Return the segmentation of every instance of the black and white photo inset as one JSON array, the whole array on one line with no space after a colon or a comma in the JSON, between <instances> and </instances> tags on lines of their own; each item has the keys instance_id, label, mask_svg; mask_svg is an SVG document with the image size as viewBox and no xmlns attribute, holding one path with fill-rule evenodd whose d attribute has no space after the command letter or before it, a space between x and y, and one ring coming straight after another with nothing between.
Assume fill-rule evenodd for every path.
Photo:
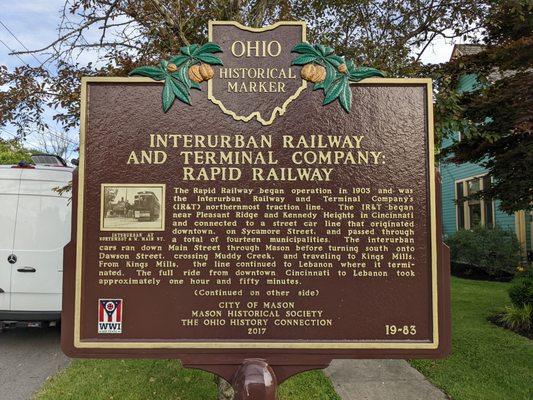
<instances>
[{"instance_id":1,"label":"black and white photo inset","mask_svg":"<svg viewBox=\"0 0 533 400\"><path fill-rule=\"evenodd\" d=\"M100 229L103 231L163 231L165 222L165 184L101 184L101 206Z\"/></svg>"}]
</instances>

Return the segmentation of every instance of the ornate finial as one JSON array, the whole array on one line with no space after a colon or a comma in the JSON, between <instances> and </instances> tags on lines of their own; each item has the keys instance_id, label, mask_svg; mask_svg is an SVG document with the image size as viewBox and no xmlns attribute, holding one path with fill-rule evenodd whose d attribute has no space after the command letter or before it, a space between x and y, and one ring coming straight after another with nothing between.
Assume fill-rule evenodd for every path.
<instances>
[{"instance_id":1,"label":"ornate finial","mask_svg":"<svg viewBox=\"0 0 533 400\"><path fill-rule=\"evenodd\" d=\"M174 103L175 97L187 104L191 104L190 95L190 88L201 90L199 83L211 79L215 73L210 65L222 65L221 59L212 53L222 52L219 45L213 42L209 42L201 46L196 44L180 48L180 54L172 57L169 61L162 60L158 67L147 66L139 67L130 72L129 76L145 76L157 81L165 81L162 96L163 109L166 113Z\"/></svg>"},{"instance_id":2,"label":"ornate finial","mask_svg":"<svg viewBox=\"0 0 533 400\"><path fill-rule=\"evenodd\" d=\"M353 61L345 61L344 57L335 55L332 48L322 45L312 45L305 42L301 42L294 46L292 52L301 54L293 60L292 65L303 65L301 73L303 79L314 83L313 90L323 89L325 96L323 103L325 106L337 99L346 112L350 112L351 104L351 91L349 87L349 82L357 82L368 77L377 76L383 77L385 74L377 69L368 67L355 67Z\"/></svg>"}]
</instances>

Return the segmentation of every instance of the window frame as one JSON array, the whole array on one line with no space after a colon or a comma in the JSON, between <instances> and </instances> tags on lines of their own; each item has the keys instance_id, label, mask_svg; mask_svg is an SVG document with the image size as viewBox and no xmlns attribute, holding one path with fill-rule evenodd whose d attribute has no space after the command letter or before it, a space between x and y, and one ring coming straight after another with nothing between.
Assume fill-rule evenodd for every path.
<instances>
[{"instance_id":1,"label":"window frame","mask_svg":"<svg viewBox=\"0 0 533 400\"><path fill-rule=\"evenodd\" d=\"M481 222L480 226L486 226L487 219L486 216L486 205L487 201L483 199L469 201L465 200L462 200L464 227L459 227L459 208L457 188L458 184L462 184L463 197L468 197L468 182L477 179L479 180L479 190L484 190L484 178L488 176L488 173L484 173L460 179L454 181L455 214L456 220L456 230L463 229L472 229L470 218L470 210L469 208L472 202L479 203L481 211ZM491 216L492 226L495 226L495 211L494 200L491 200ZM492 183L492 178L490 178L490 179Z\"/></svg>"}]
</instances>

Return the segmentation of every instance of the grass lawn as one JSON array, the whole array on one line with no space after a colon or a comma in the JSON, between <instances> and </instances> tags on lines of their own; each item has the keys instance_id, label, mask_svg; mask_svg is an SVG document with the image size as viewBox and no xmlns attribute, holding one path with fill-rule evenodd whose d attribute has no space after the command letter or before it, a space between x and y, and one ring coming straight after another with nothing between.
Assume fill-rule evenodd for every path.
<instances>
[{"instance_id":1,"label":"grass lawn","mask_svg":"<svg viewBox=\"0 0 533 400\"><path fill-rule=\"evenodd\" d=\"M213 375L202 371L191 369L182 369L178 361L160 360L76 360L67 369L50 379L35 398L41 400L105 400L215 400L217 396L217 389ZM282 384L279 391L279 400L341 400L334 391L329 381L321 371L310 371L291 378Z\"/></svg>"},{"instance_id":2,"label":"grass lawn","mask_svg":"<svg viewBox=\"0 0 533 400\"><path fill-rule=\"evenodd\" d=\"M452 355L444 360L414 360L410 363L455 400L533 400L533 342L512 332L496 326L485 320L491 313L510 303L507 293L508 283L476 281L452 278Z\"/></svg>"},{"instance_id":3,"label":"grass lawn","mask_svg":"<svg viewBox=\"0 0 533 400\"><path fill-rule=\"evenodd\" d=\"M414 360L410 363L455 400L533 400L533 342L514 333L489 323L486 319L493 311L503 308L509 301L506 290L509 284L503 283L476 281L452 278L453 354L445 360ZM64 399L81 400L142 400L146 399L199 400L216 399L216 386L212 375L201 371L182 369L177 361L157 360L77 360L71 366L48 381L36 398L40 400ZM319 370L294 376L282 385L279 392L281 400L340 400L333 390L329 381Z\"/></svg>"}]
</instances>

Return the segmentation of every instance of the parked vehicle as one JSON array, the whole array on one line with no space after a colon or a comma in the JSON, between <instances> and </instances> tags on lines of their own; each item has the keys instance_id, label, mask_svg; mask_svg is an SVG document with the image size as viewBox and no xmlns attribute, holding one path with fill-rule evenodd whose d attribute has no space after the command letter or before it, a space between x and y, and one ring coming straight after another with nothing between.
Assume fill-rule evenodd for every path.
<instances>
[{"instance_id":1,"label":"parked vehicle","mask_svg":"<svg viewBox=\"0 0 533 400\"><path fill-rule=\"evenodd\" d=\"M70 240L71 216L70 193L61 195L53 188L64 187L72 178L73 168L62 165L53 166L31 165L22 163L16 166L0 166L0 328L8 322L33 321L55 321L60 320L62 291L63 248Z\"/></svg>"},{"instance_id":2,"label":"parked vehicle","mask_svg":"<svg viewBox=\"0 0 533 400\"><path fill-rule=\"evenodd\" d=\"M143 191L145 192L140 192L136 195L135 195L133 207L134 213L134 218L138 220L146 219L150 221L154 221L158 219L160 214L160 205L159 201L157 197L153 192L149 191Z\"/></svg>"}]
</instances>

